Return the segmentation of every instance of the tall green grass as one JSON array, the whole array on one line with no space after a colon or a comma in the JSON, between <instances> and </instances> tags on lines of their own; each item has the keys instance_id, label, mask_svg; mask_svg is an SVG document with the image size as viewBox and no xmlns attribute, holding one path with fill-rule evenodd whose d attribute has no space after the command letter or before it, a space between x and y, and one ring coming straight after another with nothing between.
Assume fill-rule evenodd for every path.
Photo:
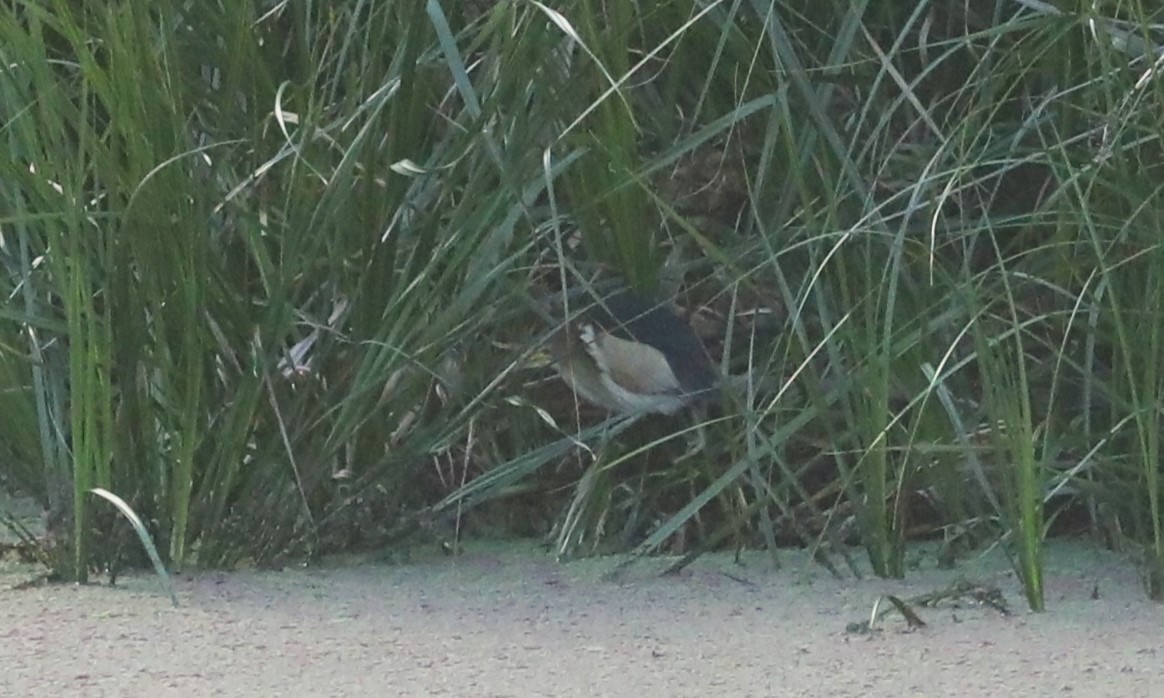
<instances>
[{"instance_id":1,"label":"tall green grass","mask_svg":"<svg viewBox=\"0 0 1164 698\"><path fill-rule=\"evenodd\" d=\"M1101 510L1145 556L1149 593L1161 595L1160 374L1160 85L1152 66L1161 41L1150 5L1132 2L1076 16L1033 1L1005 4L986 17L959 3L660 2L646 7L579 0L556 3L232 3L219 7L124 0L99 4L22 0L0 8L0 182L0 290L0 484L37 498L51 514L59 572L73 579L120 563L124 528L90 509L89 489L110 490L140 514L168 565L231 565L391 543L410 525L451 517L506 521L505 530L555 530L559 550L698 550L718 546L814 545L823 561L860 542L876 575L902 576L908 540L943 536L952 549L1001 539L1014 553L1032 607L1042 607L1040 545L1049 532L1098 529ZM574 407L535 356L547 333L547 297L611 275L697 310L730 388L703 421L698 452L687 421L643 420L613 429Z\"/></svg>"}]
</instances>

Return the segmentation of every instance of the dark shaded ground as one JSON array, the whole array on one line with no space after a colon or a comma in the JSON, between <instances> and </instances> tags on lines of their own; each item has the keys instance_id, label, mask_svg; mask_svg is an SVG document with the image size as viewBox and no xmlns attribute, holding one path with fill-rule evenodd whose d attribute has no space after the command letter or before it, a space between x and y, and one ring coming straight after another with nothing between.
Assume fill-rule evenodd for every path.
<instances>
[{"instance_id":1,"label":"dark shaded ground","mask_svg":"<svg viewBox=\"0 0 1164 698\"><path fill-rule=\"evenodd\" d=\"M202 573L177 579L181 608L173 609L155 578L143 575L119 582L118 588L59 586L0 592L0 693L6 696L636 696L1119 696L1164 695L1164 608L1145 599L1131 561L1070 543L1055 546L1048 562L1048 613L1028 614L1017 583L999 559L975 560L952 572L922 569L903 582L836 580L803 559L785 553L783 570L771 571L765 557L754 554L743 568L724 558L708 559L677 579L654 576L662 561L643 562L617 582L604 577L614 560L557 565L530 546L471 547L469 554L398 567L369 564L276 572ZM873 634L849 634L847 624L867 619L880 592L909 596L945 587L959 576L999 587L1015 613L1009 616L968 601L918 610L928 626L911 632L898 614L887 616ZM0 579L6 589L26 571L8 571Z\"/></svg>"}]
</instances>

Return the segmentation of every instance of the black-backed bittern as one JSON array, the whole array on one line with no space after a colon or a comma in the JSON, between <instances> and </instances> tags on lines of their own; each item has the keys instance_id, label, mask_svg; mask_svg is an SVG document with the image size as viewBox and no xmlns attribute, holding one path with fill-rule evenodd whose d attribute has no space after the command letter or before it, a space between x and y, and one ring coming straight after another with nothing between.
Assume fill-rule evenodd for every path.
<instances>
[{"instance_id":1,"label":"black-backed bittern","mask_svg":"<svg viewBox=\"0 0 1164 698\"><path fill-rule=\"evenodd\" d=\"M550 343L557 371L577 394L587 401L616 413L629 414L646 412L673 414L692 403L710 398L717 385L717 376L700 341L688 325L667 306L636 292L620 291L595 302L576 319L567 321Z\"/></svg>"}]
</instances>

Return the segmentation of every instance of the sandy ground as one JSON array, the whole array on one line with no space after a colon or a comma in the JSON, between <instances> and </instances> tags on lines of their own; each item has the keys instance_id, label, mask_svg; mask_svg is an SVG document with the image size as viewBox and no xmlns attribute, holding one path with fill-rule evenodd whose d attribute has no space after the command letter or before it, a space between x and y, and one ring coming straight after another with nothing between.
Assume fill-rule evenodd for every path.
<instances>
[{"instance_id":1,"label":"sandy ground","mask_svg":"<svg viewBox=\"0 0 1164 698\"><path fill-rule=\"evenodd\" d=\"M640 563L616 580L608 578L612 559L558 565L532 547L472 547L465 555L398 566L368 564L267 572L201 573L176 578L181 607L173 609L155 577L143 575L119 581L118 586L52 586L10 591L11 572L0 583L0 696L42 696L665 696L1031 696L1164 696L1164 608L1145 599L1130 560L1073 543L1059 543L1048 556L1048 612L1029 614L1016 580L998 557L977 558L950 572L921 568L902 581L834 579L819 567L785 552L779 571L755 553L740 567L726 557L708 558L678 577L658 578L659 559ZM882 592L906 597L943 588L959 577L998 587L1015 613L1008 615L967 600L917 609L927 626L911 630L898 613L885 616L871 633L853 633L846 626L867 619Z\"/></svg>"}]
</instances>

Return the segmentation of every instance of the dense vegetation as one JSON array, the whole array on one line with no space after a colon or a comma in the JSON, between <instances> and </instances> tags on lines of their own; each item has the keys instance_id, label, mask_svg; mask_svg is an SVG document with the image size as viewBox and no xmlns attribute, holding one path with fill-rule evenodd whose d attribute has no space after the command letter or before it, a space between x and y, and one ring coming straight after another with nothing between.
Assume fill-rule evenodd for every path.
<instances>
[{"instance_id":1,"label":"dense vegetation","mask_svg":"<svg viewBox=\"0 0 1164 698\"><path fill-rule=\"evenodd\" d=\"M1042 606L1041 544L1048 533L1102 533L1107 544L1142 550L1150 595L1164 597L1164 534L1160 475L1164 326L1162 17L1153 3L931 0L652 2L233 2L15 0L0 7L0 263L0 487L37 499L50 514L45 556L67 578L138 559L130 530L90 489L103 487L129 502L170 564L215 566L407 543L417 531L450 540L465 532L547 535L560 555L617 549L699 551L711 547L813 545L826 565L851 542L863 543L877 575L902 575L905 540L940 537L949 556L998 541L1012 553L1034 607ZM576 406L541 358L554 293L613 276L677 300L725 372L734 375L719 406L692 419L613 420Z\"/></svg>"}]
</instances>

